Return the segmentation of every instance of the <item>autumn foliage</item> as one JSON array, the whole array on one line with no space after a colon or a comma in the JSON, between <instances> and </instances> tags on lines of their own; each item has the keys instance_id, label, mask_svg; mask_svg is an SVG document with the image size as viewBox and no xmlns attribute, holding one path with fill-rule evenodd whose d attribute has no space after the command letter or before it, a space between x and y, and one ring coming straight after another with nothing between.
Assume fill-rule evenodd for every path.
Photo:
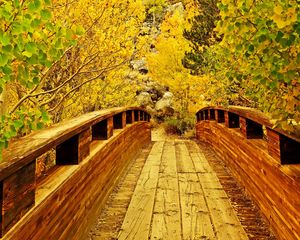
<instances>
[{"instance_id":1,"label":"autumn foliage","mask_svg":"<svg viewBox=\"0 0 300 240\"><path fill-rule=\"evenodd\" d=\"M138 78L133 81L127 78L131 74L130 61L145 58L151 79L169 87L175 98L174 107L179 118L193 115L198 108L207 104L222 105L236 104L256 107L270 115L276 125L291 131L299 130L300 112L300 85L299 81L300 47L300 14L299 5L296 0L287 1L263 0L224 0L220 1L196 0L173 1L159 0L99 0L80 0L76 1L60 0L13 0L2 0L0 4L0 115L0 150L7 146L10 140L46 126L89 111L116 106L135 104L135 92L140 87ZM152 23L149 32L144 34L145 22Z\"/></svg>"}]
</instances>

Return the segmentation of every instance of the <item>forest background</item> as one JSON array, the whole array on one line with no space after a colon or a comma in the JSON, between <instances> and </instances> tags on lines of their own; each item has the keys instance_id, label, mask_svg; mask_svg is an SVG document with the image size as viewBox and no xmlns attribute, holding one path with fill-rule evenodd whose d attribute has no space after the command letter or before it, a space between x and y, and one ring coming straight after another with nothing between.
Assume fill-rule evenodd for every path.
<instances>
[{"instance_id":1,"label":"forest background","mask_svg":"<svg viewBox=\"0 0 300 240\"><path fill-rule=\"evenodd\" d=\"M208 105L243 105L257 108L269 115L275 126L299 134L300 110L300 14L298 0L186 0L182 1L152 0L16 0L0 0L0 125L0 151L6 147L12 139L25 135L35 130L87 112L117 106L136 105L136 91L142 90L145 75L132 75L131 61L146 59L148 72L146 76L164 86L168 86L174 95L175 123L192 122L195 112L201 107ZM150 28L145 29L145 23L150 23ZM182 7L171 8L176 4Z\"/></svg>"}]
</instances>

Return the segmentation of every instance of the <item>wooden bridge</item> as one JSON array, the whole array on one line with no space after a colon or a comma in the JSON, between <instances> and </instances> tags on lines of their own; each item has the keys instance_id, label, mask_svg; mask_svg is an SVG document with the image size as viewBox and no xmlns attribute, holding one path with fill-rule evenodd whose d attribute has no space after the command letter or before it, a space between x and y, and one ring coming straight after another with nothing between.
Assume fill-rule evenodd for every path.
<instances>
[{"instance_id":1,"label":"wooden bridge","mask_svg":"<svg viewBox=\"0 0 300 240\"><path fill-rule=\"evenodd\" d=\"M92 226L98 218L98 225L93 239L221 239L276 239L263 234L264 229L254 216L242 208L240 213L236 210L235 201L238 185L222 184L228 180L228 176L219 177L220 162L213 164L209 159L222 159L253 200L267 220L278 239L300 239L300 139L279 129L273 129L268 119L261 113L253 109L234 107L225 108L213 107L201 109L197 114L196 132L201 145L194 141L178 139L151 141L150 115L143 108L118 108L90 113L82 116L34 133L12 143L4 153L4 160L0 163L1 239L23 240L42 239L86 239ZM56 164L41 177L36 175L36 160L48 152L54 153ZM209 146L210 154L206 154L204 146ZM246 226L251 218L254 225ZM248 209L253 210L252 205L247 205Z\"/></svg>"}]
</instances>

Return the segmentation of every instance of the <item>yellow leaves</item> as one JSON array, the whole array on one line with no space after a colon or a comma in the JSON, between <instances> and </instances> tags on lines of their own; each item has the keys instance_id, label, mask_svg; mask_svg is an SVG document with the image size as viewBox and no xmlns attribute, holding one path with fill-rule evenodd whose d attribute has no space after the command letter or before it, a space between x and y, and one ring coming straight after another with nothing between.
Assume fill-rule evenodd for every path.
<instances>
[{"instance_id":1,"label":"yellow leaves","mask_svg":"<svg viewBox=\"0 0 300 240\"><path fill-rule=\"evenodd\" d=\"M274 8L274 13L278 15L282 15L281 14L283 10L282 6L280 5L276 5Z\"/></svg>"},{"instance_id":2,"label":"yellow leaves","mask_svg":"<svg viewBox=\"0 0 300 240\"><path fill-rule=\"evenodd\" d=\"M283 9L281 5L276 5L276 7L274 9L274 14L271 18L277 25L279 29L282 29L292 24L297 21L297 17L296 8L294 7L290 7L286 10Z\"/></svg>"}]
</instances>

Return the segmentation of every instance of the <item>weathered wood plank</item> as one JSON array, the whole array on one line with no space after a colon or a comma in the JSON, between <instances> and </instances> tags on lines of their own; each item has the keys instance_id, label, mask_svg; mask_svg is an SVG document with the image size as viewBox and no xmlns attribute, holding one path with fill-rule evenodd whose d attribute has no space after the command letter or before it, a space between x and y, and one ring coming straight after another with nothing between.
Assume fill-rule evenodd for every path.
<instances>
[{"instance_id":1,"label":"weathered wood plank","mask_svg":"<svg viewBox=\"0 0 300 240\"><path fill-rule=\"evenodd\" d=\"M245 139L241 133L225 127L223 125L212 122L206 122L202 121L196 126L200 139L209 142L214 148L220 157L224 159L233 173L245 187L255 200L261 210L281 239L299 239L300 225L299 226L300 212L300 204L299 200L300 192L300 166L295 165L285 166L281 166L276 159L277 152L275 158L269 155L267 149L267 143L263 140L253 140Z\"/></svg>"},{"instance_id":2,"label":"weathered wood plank","mask_svg":"<svg viewBox=\"0 0 300 240\"><path fill-rule=\"evenodd\" d=\"M154 145L144 166L139 179L127 212L118 237L119 240L126 240L131 239L141 240L149 238L149 234L154 203L157 184L158 180L159 170L163 148L164 142L158 142L154 144Z\"/></svg>"},{"instance_id":3,"label":"weathered wood plank","mask_svg":"<svg viewBox=\"0 0 300 240\"><path fill-rule=\"evenodd\" d=\"M234 210L231 205L229 200L217 176L213 171L205 157L201 151L198 145L189 141L187 145L190 152L193 148L193 154L197 153L198 157L193 158L194 165L197 166L202 164L206 164L207 168L207 172L199 172L197 178L193 176L194 181L199 180L202 188L204 196L206 200L208 209L210 213L211 217L212 224L213 224L217 239L248 239L246 234L238 219Z\"/></svg>"},{"instance_id":4,"label":"weathered wood plank","mask_svg":"<svg viewBox=\"0 0 300 240\"><path fill-rule=\"evenodd\" d=\"M1 208L1 228L0 235L1 237L28 211L34 205L35 201L35 191L36 187L35 172L35 162L32 162L5 179L1 183Z\"/></svg>"},{"instance_id":5,"label":"weathered wood plank","mask_svg":"<svg viewBox=\"0 0 300 240\"><path fill-rule=\"evenodd\" d=\"M155 205L154 209L152 225L151 230L151 239L164 239L181 240L181 221L179 199L178 180L176 164L175 146L174 141L166 141L163 151L161 164L160 169L158 185L155 201Z\"/></svg>"},{"instance_id":6,"label":"weathered wood plank","mask_svg":"<svg viewBox=\"0 0 300 240\"><path fill-rule=\"evenodd\" d=\"M179 178L180 196L182 216L183 240L195 239L216 239L214 232L213 227L208 209L204 195L196 173L179 173Z\"/></svg>"},{"instance_id":7,"label":"weathered wood plank","mask_svg":"<svg viewBox=\"0 0 300 240\"><path fill-rule=\"evenodd\" d=\"M34 132L22 138L17 141L10 143L8 149L4 150L3 155L3 159L0 163L0 180L1 180L10 175L42 154L69 139L77 134L81 133L85 129L107 118L114 116L114 115L128 110L145 111L144 109L136 107L131 107L123 108L115 108L88 113L79 117L56 124L46 129Z\"/></svg>"},{"instance_id":8,"label":"weathered wood plank","mask_svg":"<svg viewBox=\"0 0 300 240\"><path fill-rule=\"evenodd\" d=\"M203 190L206 198L210 214L211 214L212 222L214 226L217 238L218 239L239 240L248 239L248 238L236 215L224 190L218 189L208 189L204 188ZM201 182L201 174L199 174L199 178Z\"/></svg>"},{"instance_id":9,"label":"weathered wood plank","mask_svg":"<svg viewBox=\"0 0 300 240\"><path fill-rule=\"evenodd\" d=\"M182 173L195 172L195 168L193 162L191 158L188 150L185 144L185 141L180 140L176 140L175 143L176 154L177 162L177 169L178 173Z\"/></svg>"},{"instance_id":10,"label":"weathered wood plank","mask_svg":"<svg viewBox=\"0 0 300 240\"><path fill-rule=\"evenodd\" d=\"M92 142L90 155L78 165L59 167L58 171L51 175L41 183L44 186L38 186L37 195L37 201L35 205L3 238L10 240L20 239L27 240L36 240L43 239L54 240L81 239L82 234L87 230L85 226L89 225L89 221L92 221L101 208L103 203L117 180L119 175L124 168L141 147L150 142L150 127L147 122L133 124L121 130L115 132L113 137L108 140Z\"/></svg>"}]
</instances>

